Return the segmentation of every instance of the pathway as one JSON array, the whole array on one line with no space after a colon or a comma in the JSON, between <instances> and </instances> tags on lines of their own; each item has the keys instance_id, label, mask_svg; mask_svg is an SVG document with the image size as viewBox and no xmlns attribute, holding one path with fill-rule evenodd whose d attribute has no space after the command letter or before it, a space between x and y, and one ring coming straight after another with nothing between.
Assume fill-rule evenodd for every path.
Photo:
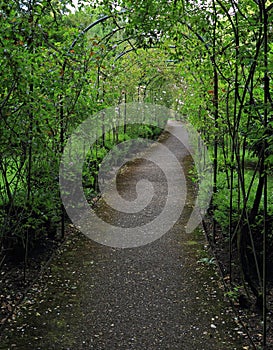
<instances>
[{"instance_id":1,"label":"pathway","mask_svg":"<svg viewBox=\"0 0 273 350\"><path fill-rule=\"evenodd\" d=\"M223 298L224 293L215 265L200 263L200 259L206 257L210 259L202 229L197 229L191 234L186 234L185 229L192 207L194 192L193 186L188 182L186 205L180 219L169 232L150 244L136 248L111 248L94 242L72 229L72 233L62 250L55 257L39 282L34 286L17 312L15 319L5 331L0 349L62 349L127 350L131 349L140 350L212 350L251 349L240 327L234 319L234 315ZM129 165L119 189L125 194L130 189L127 185L135 181L135 174L148 175L157 183L157 188L161 188L163 177L158 176L158 171L149 162L137 161ZM191 161L186 150L176 147L176 140L166 134L161 142L174 150L187 169ZM157 207L162 206L160 193L147 214L150 218L157 215ZM124 222L125 218L114 215L112 222ZM105 205L102 201L97 209L105 215ZM174 123L170 127L179 132L181 125ZM151 152L158 152L155 147Z\"/></svg>"}]
</instances>

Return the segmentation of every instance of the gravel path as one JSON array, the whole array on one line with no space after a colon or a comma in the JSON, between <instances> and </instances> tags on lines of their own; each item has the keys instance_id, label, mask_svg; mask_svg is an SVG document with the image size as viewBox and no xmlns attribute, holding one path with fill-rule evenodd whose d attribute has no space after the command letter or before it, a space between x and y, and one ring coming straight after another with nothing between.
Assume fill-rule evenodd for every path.
<instances>
[{"instance_id":1,"label":"gravel path","mask_svg":"<svg viewBox=\"0 0 273 350\"><path fill-rule=\"evenodd\" d=\"M192 209L194 194L194 186L188 182L187 189L186 204L181 217L169 232L150 244L136 248L125 249L108 247L94 242L73 229L64 247L55 257L41 279L32 289L19 309L14 319L4 332L0 349L59 349L130 350L165 350L169 349L208 350L251 349L227 302L223 300L224 292L214 263L203 263L199 261L211 261L202 229L197 229L191 234L185 234L185 227ZM160 177L157 170L150 162L138 160L129 164L121 179L119 189L124 197L135 195L131 188L135 183L137 178L136 174L147 176L157 184L158 191L153 200L153 204L145 214L148 219L155 218L164 203L164 176ZM173 150L188 170L191 160L186 150L177 145L177 140L166 133L161 142ZM107 216L112 224L122 222L123 226L138 223L133 215L126 224L126 218L116 212L106 212L106 204L101 200L97 210L103 216ZM179 132L180 125L175 123L170 126ZM151 152L158 152L155 147Z\"/></svg>"}]
</instances>

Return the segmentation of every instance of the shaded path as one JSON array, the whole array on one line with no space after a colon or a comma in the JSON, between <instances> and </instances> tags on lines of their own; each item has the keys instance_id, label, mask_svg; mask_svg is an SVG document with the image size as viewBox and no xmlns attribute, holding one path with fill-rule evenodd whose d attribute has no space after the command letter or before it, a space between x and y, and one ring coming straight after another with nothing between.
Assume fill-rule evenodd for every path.
<instances>
[{"instance_id":1,"label":"shaded path","mask_svg":"<svg viewBox=\"0 0 273 350\"><path fill-rule=\"evenodd\" d=\"M75 232L71 235L63 249L53 260L49 268L36 286L32 290L19 310L14 321L6 331L0 349L76 349L113 350L118 349L155 350L180 349L193 350L248 349L247 342L227 305L223 300L223 290L217 274L217 270L213 264L202 264L197 261L201 258L209 256L205 248L206 243L201 228L190 234L185 234L185 227L192 209L194 194L194 187L188 182L186 205L180 219L169 232L156 241L143 247L127 249L116 249L100 245ZM152 177L160 188L162 180L149 162L137 161L129 165L122 179L120 189L124 196L132 196L130 182L136 173L147 174ZM185 168L189 168L191 160L186 151L177 147L175 139L165 134L161 141L176 151ZM156 209L162 205L159 190L158 201L154 203L154 210L149 210L146 214L150 218L158 214ZM97 208L105 216L105 205L102 201ZM113 214L112 223L118 222L122 219ZM179 126L174 123L171 127L179 130Z\"/></svg>"}]
</instances>

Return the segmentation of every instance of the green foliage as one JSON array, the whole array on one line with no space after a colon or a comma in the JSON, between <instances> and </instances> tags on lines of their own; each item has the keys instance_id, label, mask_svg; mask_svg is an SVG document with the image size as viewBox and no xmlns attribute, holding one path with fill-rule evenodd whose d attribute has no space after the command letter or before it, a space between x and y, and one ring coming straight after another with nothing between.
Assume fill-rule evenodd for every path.
<instances>
[{"instance_id":1,"label":"green foliage","mask_svg":"<svg viewBox=\"0 0 273 350\"><path fill-rule=\"evenodd\" d=\"M38 0L23 4L19 1L2 2L0 9L0 62L1 68L0 121L0 197L1 245L9 248L20 240L25 246L29 240L35 242L36 237L55 230L61 215L61 205L58 188L58 170L61 154L68 137L82 121L107 107L133 101L162 104L177 111L197 129L210 149L216 170L214 174L215 192L213 199L214 215L225 231L238 236L238 248L249 245L239 239L253 233L242 235L233 231L248 219L250 228L263 232L263 222L272 212L272 183L270 177L268 189L264 178L272 173L273 156L272 125L272 85L270 81L273 64L272 30L266 22L266 14L270 24L273 19L273 11L266 10L258 2L247 0L242 2L221 0L207 2L155 0L147 1L118 0L114 2L105 0L96 4L79 1L79 11L70 14L68 6L73 6L73 1L47 2ZM144 125L134 125L125 130L116 126L108 135L101 135L103 130L97 130L98 140L88 154L83 169L83 184L87 198L92 199L98 193L98 171L103 158L116 144L135 137L156 138L162 130ZM265 190L268 196L268 212L263 202ZM265 47L265 37L269 44Z\"/></svg>"},{"instance_id":2,"label":"green foliage","mask_svg":"<svg viewBox=\"0 0 273 350\"><path fill-rule=\"evenodd\" d=\"M229 223L230 201L230 195L231 189L227 187L226 176L224 173L220 173L218 177L218 183L217 192L214 196L214 201L215 207L214 216L217 221L221 226L226 234L228 233ZM244 203L241 198L238 198L240 195L239 183L237 175L234 180L235 184L233 188L232 217L232 222L234 227L235 227L242 214L244 206ZM258 185L258 181L257 177L252 184L254 170L245 170L244 177L245 185L248 190L249 188L249 194L248 199L246 204L246 208L249 212L253 206L254 201L256 197L257 185ZM268 209L269 215L273 215L273 206L272 202L273 194L273 181L270 176L268 191L269 199L268 201L269 205ZM258 220L258 216L256 219L256 225L263 227L263 220ZM263 205L263 201L261 201L259 212L262 219Z\"/></svg>"},{"instance_id":3,"label":"green foliage","mask_svg":"<svg viewBox=\"0 0 273 350\"><path fill-rule=\"evenodd\" d=\"M65 140L80 122L103 108L123 102L125 95L128 101L145 97L138 92L140 86L150 81L157 68L151 68L153 59L158 65L163 60L155 54L150 57L142 51L142 56L130 55L125 59L116 60L118 55L127 49L128 44L119 31L115 30L116 24L110 16L107 22L98 20L102 10L88 8L70 15L66 9L69 1L51 4L38 1L21 9L19 2L13 2L8 6L3 4L0 13L2 20L0 30L1 36L0 57L3 74L1 101L0 137L1 155L0 180L1 193L0 202L1 231L0 235L3 247L8 247L19 242L26 244L26 240L35 242L40 233L47 235L60 220L60 204L58 185L58 167ZM95 196L98 190L97 177L100 164L107 153L115 144L137 136L153 138L159 134L160 130L154 130L147 126L136 125L127 129L126 134L121 130L117 129L105 136L105 140L100 139L88 155L83 171L84 186L89 197ZM85 30L92 23L98 21L90 30ZM144 77L145 66L149 69Z\"/></svg>"},{"instance_id":4,"label":"green foliage","mask_svg":"<svg viewBox=\"0 0 273 350\"><path fill-rule=\"evenodd\" d=\"M200 259L196 262L207 265L215 265L215 259L214 257L210 258L209 257L205 257Z\"/></svg>"},{"instance_id":5,"label":"green foliage","mask_svg":"<svg viewBox=\"0 0 273 350\"><path fill-rule=\"evenodd\" d=\"M240 286L234 286L232 289L226 292L225 291L225 296L226 296L234 302L238 302L239 296L241 295L242 289L244 287Z\"/></svg>"}]
</instances>

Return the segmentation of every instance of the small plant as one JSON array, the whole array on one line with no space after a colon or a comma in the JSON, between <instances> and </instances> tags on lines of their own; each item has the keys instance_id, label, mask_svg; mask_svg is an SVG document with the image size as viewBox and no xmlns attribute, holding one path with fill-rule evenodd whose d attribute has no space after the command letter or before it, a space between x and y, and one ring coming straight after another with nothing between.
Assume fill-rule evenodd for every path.
<instances>
[{"instance_id":1,"label":"small plant","mask_svg":"<svg viewBox=\"0 0 273 350\"><path fill-rule=\"evenodd\" d=\"M242 286L234 286L232 289L226 292L225 291L225 296L232 300L232 301L236 301L237 302L240 296L241 292L240 293Z\"/></svg>"},{"instance_id":2,"label":"small plant","mask_svg":"<svg viewBox=\"0 0 273 350\"><path fill-rule=\"evenodd\" d=\"M216 263L215 259L214 257L210 258L209 257L205 257L200 259L196 262L199 263L210 265L215 265Z\"/></svg>"}]
</instances>

